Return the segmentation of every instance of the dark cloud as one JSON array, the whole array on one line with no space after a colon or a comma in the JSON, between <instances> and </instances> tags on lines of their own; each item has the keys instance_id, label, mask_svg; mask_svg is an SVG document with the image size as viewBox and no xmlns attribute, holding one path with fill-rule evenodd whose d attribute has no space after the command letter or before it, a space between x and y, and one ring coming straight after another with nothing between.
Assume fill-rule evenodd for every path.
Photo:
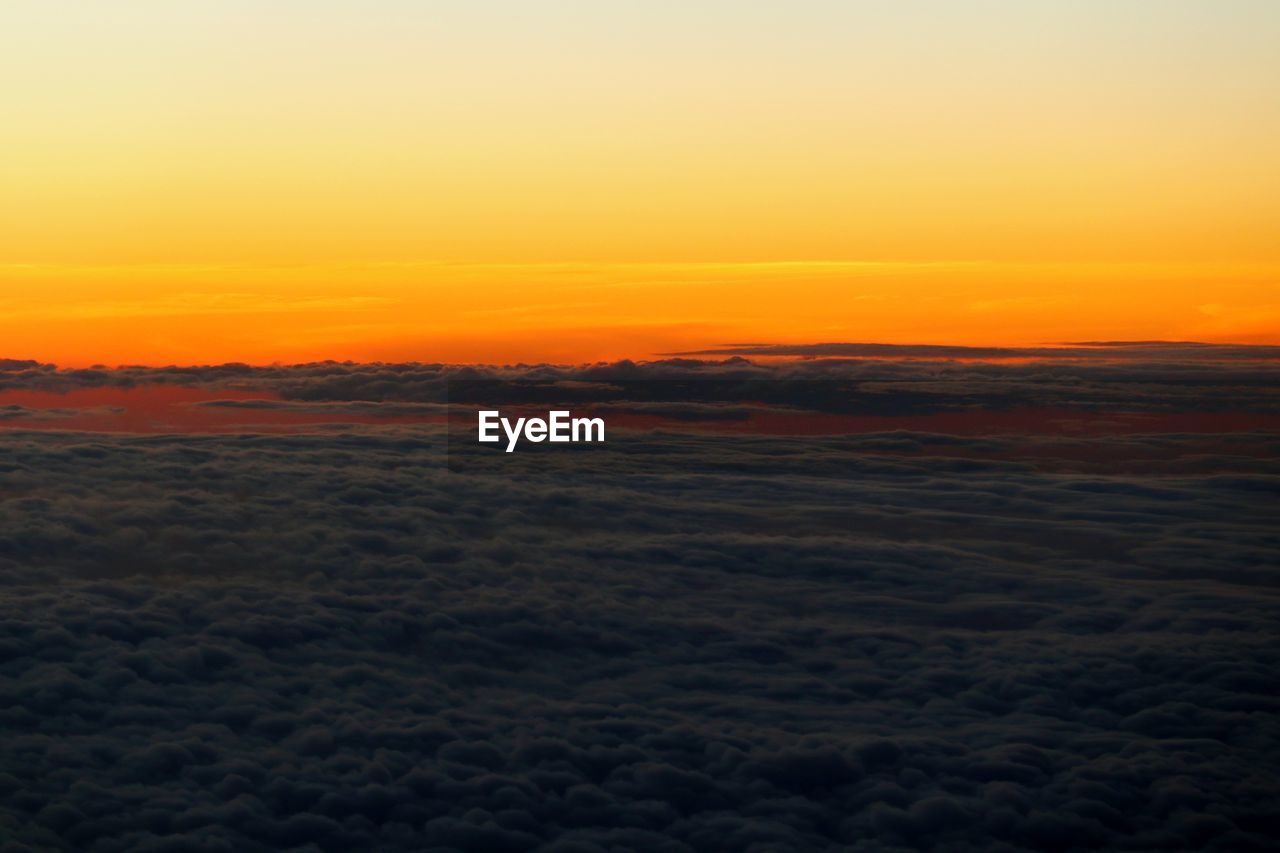
<instances>
[{"instance_id":1,"label":"dark cloud","mask_svg":"<svg viewBox=\"0 0 1280 853\"><path fill-rule=\"evenodd\" d=\"M110 406L80 407L33 407L17 404L0 404L0 422L9 421L53 421L79 417L86 415L115 414L123 411L122 407Z\"/></svg>"},{"instance_id":2,"label":"dark cloud","mask_svg":"<svg viewBox=\"0 0 1280 853\"><path fill-rule=\"evenodd\" d=\"M772 436L614 430L604 446L492 454L430 425L349 426L300 435L119 435L27 430L0 432L0 729L0 850L429 850L500 851L1269 849L1280 826L1280 590L1276 573L1280 440L1273 432L962 436L899 430L855 435ZM730 393L734 382L795 382L788 405L833 405L802 382L833 379L885 397L884 411L915 409L899 382L960 406L1013 391L1020 400L1131 393L1148 408L1269 402L1245 370L1158 366L759 365L678 361L648 365L478 370L424 365L327 365L190 374L185 381L274 388L286 401L212 401L201 405L294 407L366 414L391 400L394 411L437 412L447 382L501 379L512 396L549 382L551 395L594 394L619 410L733 419L762 400ZM630 399L640 382L672 381L665 399ZM11 372L77 382L90 380L24 365ZM173 373L133 370L134 381L178 381Z\"/></svg>"},{"instance_id":3,"label":"dark cloud","mask_svg":"<svg viewBox=\"0 0 1280 853\"><path fill-rule=\"evenodd\" d=\"M738 405L744 402L822 412L892 416L958 411L1064 408L1079 411L1280 413L1280 363L1265 354L1274 348L1178 344L1159 349L1146 345L1108 345L1106 359L1047 358L1017 363L948 360L939 352L929 359L908 359L909 348L877 345L882 358L827 358L757 364L740 357L714 361L677 358L642 363L624 362L578 366L455 366L436 364L359 364L330 362L288 366L253 367L233 364L207 367L62 370L44 364L0 372L0 404L5 392L56 391L160 385L177 385L264 392L293 403L448 403L474 392L490 404L563 402L613 405L696 404ZM219 400L204 405L266 408L280 404L247 399L243 404ZM1196 357L1203 351L1253 353L1251 359L1224 355L1216 360Z\"/></svg>"}]
</instances>

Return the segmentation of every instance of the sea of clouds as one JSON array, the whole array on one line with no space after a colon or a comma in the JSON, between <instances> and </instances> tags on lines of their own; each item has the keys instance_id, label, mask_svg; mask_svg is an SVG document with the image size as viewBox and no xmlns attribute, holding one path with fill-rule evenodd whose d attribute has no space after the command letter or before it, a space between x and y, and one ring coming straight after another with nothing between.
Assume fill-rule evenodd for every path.
<instances>
[{"instance_id":1,"label":"sea of clouds","mask_svg":"<svg viewBox=\"0 0 1280 853\"><path fill-rule=\"evenodd\" d=\"M301 434L135 435L18 428L0 433L0 851L261 851L269 850L654 851L1270 849L1280 832L1280 574L1280 437L1273 432L963 436L904 431L828 436L715 435L670 429L611 432L606 445L503 455L468 450L436 425L342 425L343 406L434 406L458 380L499 377L578 383L715 378L716 384L668 382L670 401L634 401L690 416L734 403L721 379L770 380L775 405L848 412L851 399L893 414L1036 405L1088 410L1276 412L1276 369L1267 363L1207 363L1185 353L1174 359L1023 364L817 361L770 366L689 360L576 368L326 364L297 367L62 371L28 362L5 362L0 388L54 389L145 382L268 388L282 399L243 405L331 405L335 424ZM849 383L838 400L811 378Z\"/></svg>"}]
</instances>

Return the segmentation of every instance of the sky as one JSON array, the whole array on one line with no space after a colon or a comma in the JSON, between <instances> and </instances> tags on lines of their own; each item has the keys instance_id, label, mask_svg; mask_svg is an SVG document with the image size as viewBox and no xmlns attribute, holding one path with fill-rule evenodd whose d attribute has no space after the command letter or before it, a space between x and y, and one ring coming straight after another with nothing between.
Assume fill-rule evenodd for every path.
<instances>
[{"instance_id":1,"label":"sky","mask_svg":"<svg viewBox=\"0 0 1280 853\"><path fill-rule=\"evenodd\" d=\"M1073 340L1174 339L1278 343L1280 327L1280 5L1262 0L1071 2L479 2L159 0L8 0L0 10L3 157L0 161L0 354L76 365L353 360L578 361L649 356L734 342L873 341L1013 345Z\"/></svg>"}]
</instances>

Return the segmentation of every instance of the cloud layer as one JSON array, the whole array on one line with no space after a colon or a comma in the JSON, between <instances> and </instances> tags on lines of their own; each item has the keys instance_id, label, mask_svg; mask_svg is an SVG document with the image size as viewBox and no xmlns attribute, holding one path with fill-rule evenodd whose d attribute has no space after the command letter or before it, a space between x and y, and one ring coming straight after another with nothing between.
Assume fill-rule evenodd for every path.
<instances>
[{"instance_id":1,"label":"cloud layer","mask_svg":"<svg viewBox=\"0 0 1280 853\"><path fill-rule=\"evenodd\" d=\"M1276 569L1280 442L1273 433L1058 436L955 436L902 431L842 436L733 436L624 430L599 447L496 455L449 443L430 425L339 427L314 434L142 436L13 430L0 434L0 574L0 832L6 851L317 850L822 850L1267 849L1280 827L1280 658ZM334 365L253 373L294 400L431 402L433 367ZM1069 374L1020 371L1018 393L1059 394ZM1150 408L1183 399L1179 386L1130 382ZM1271 404L1228 368L1221 399ZM935 366L940 376L978 384L995 368ZM756 365L669 365L651 370L759 373ZM206 383L240 381L243 372L219 367L200 375ZM975 394L939 379L938 397ZM812 364L796 370L855 371L869 367ZM28 365L12 373L66 378ZM1080 392L1110 387L1097 373Z\"/></svg>"}]
</instances>

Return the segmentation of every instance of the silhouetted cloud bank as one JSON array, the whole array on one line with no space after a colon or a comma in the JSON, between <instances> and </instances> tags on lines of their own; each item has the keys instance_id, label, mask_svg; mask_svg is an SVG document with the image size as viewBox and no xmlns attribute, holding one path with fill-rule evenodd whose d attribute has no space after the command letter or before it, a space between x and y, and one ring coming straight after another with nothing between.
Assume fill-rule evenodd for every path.
<instances>
[{"instance_id":1,"label":"silhouetted cloud bank","mask_svg":"<svg viewBox=\"0 0 1280 853\"><path fill-rule=\"evenodd\" d=\"M355 424L299 435L114 435L43 429L0 431L0 850L120 851L399 850L511 851L1269 849L1280 830L1280 597L1276 574L1280 439L1274 432L963 436L900 430L852 435L768 436L625 430L588 449L491 454L450 443L466 473L450 467L440 426ZM472 369L460 378L536 379L580 391L629 379L714 380L665 401L611 399L619 407L734 407L720 380L776 381L779 399L762 404L843 412L850 404L806 389L804 380L835 378L892 413L1025 405L1106 406L1122 398L1141 411L1273 411L1273 376L1228 365L983 365L810 362L774 367L675 360L654 365ZM210 407L321 407L337 416L391 403L396 413L434 413L460 369L426 365L347 365L80 373L1 363L9 387L93 386L123 381L269 388L281 401L209 402Z\"/></svg>"}]
</instances>

